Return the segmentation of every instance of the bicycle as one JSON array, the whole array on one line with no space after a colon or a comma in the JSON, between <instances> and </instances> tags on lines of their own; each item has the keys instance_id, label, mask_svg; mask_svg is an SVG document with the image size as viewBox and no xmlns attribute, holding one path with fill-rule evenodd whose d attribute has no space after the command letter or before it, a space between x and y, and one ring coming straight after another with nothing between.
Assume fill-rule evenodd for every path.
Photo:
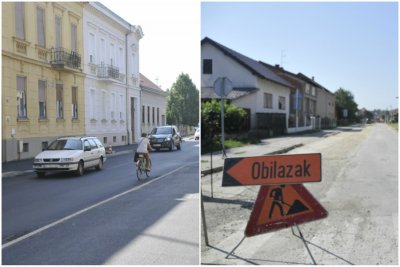
<instances>
[{"instance_id":1,"label":"bicycle","mask_svg":"<svg viewBox=\"0 0 400 267\"><path fill-rule=\"evenodd\" d=\"M136 172L138 180L140 181L140 180L145 178L145 174L148 178L150 175L150 171L146 170L146 159L143 154L144 153L138 153L138 159L136 163ZM150 159L149 164L150 170L151 168L151 161Z\"/></svg>"}]
</instances>

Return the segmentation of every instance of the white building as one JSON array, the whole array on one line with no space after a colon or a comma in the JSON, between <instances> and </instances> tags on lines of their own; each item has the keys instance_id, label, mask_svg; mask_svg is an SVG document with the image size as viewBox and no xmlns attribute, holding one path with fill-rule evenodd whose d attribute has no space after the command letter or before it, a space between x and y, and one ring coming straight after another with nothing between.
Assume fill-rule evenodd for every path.
<instances>
[{"instance_id":1,"label":"white building","mask_svg":"<svg viewBox=\"0 0 400 267\"><path fill-rule=\"evenodd\" d=\"M293 86L259 62L245 56L214 41L209 38L204 38L201 43L202 73L201 80L202 100L213 98L218 98L213 91L214 82L220 77L227 77L232 83L233 89L228 98L232 104L250 110L251 118L251 128L253 129L270 127L272 125L266 126L266 120L268 120L273 116L279 118L281 131L287 131L288 125L289 111L290 91Z\"/></svg>"},{"instance_id":2,"label":"white building","mask_svg":"<svg viewBox=\"0 0 400 267\"><path fill-rule=\"evenodd\" d=\"M141 100L142 107L141 112L142 116L141 120L142 132L145 133L149 133L154 127L166 125L166 115L167 97L167 93L142 74L140 74Z\"/></svg>"},{"instance_id":3,"label":"white building","mask_svg":"<svg viewBox=\"0 0 400 267\"><path fill-rule=\"evenodd\" d=\"M141 27L132 25L127 22L100 3L96 2L85 2L83 14L84 51L83 64L83 70L86 75L84 84L85 90L85 131L86 135L97 136L106 146L130 144L137 141L140 136L140 109L139 58L139 42L143 35Z\"/></svg>"}]
</instances>

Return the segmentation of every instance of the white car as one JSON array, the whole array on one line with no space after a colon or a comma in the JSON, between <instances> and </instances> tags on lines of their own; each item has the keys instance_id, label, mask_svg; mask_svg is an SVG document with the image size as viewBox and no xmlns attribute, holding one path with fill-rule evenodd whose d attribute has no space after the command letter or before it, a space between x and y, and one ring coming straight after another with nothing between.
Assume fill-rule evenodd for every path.
<instances>
[{"instance_id":1,"label":"white car","mask_svg":"<svg viewBox=\"0 0 400 267\"><path fill-rule=\"evenodd\" d=\"M195 140L199 140L200 138L200 128L197 128L194 135Z\"/></svg>"},{"instance_id":2,"label":"white car","mask_svg":"<svg viewBox=\"0 0 400 267\"><path fill-rule=\"evenodd\" d=\"M43 177L46 172L63 171L74 171L79 176L83 175L85 169L92 167L94 167L98 170L101 170L106 159L106 154L105 149L101 142L95 137L67 137L63 138L59 138L51 143L45 150L37 155L34 159L33 167L38 177Z\"/></svg>"}]
</instances>

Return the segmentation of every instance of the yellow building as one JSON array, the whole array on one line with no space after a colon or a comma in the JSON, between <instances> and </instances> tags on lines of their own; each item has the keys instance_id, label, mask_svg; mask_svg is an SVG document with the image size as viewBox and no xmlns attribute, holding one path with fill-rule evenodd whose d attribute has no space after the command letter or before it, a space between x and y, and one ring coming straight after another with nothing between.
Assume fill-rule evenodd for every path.
<instances>
[{"instance_id":1,"label":"yellow building","mask_svg":"<svg viewBox=\"0 0 400 267\"><path fill-rule=\"evenodd\" d=\"M83 44L83 3L75 2L2 2L2 162L21 159L32 158L53 140L60 136L84 135L84 76L82 72Z\"/></svg>"}]
</instances>

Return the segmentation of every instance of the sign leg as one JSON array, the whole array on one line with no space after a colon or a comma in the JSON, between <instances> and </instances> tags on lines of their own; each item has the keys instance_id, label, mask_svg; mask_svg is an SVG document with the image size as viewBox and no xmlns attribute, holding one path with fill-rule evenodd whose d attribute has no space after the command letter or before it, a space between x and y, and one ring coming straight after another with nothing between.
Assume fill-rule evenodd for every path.
<instances>
[{"instance_id":1,"label":"sign leg","mask_svg":"<svg viewBox=\"0 0 400 267\"><path fill-rule=\"evenodd\" d=\"M305 240L301 231L298 225L296 223L295 225L299 233L300 237L302 240L311 258L314 265L318 265L317 264L307 244L306 240ZM292 231L294 235L294 233L293 228L292 226Z\"/></svg>"},{"instance_id":2,"label":"sign leg","mask_svg":"<svg viewBox=\"0 0 400 267\"><path fill-rule=\"evenodd\" d=\"M201 213L203 228L204 233L205 241L206 246L210 246L209 243L207 229L205 215L203 199L203 196L201 192Z\"/></svg>"}]
</instances>

